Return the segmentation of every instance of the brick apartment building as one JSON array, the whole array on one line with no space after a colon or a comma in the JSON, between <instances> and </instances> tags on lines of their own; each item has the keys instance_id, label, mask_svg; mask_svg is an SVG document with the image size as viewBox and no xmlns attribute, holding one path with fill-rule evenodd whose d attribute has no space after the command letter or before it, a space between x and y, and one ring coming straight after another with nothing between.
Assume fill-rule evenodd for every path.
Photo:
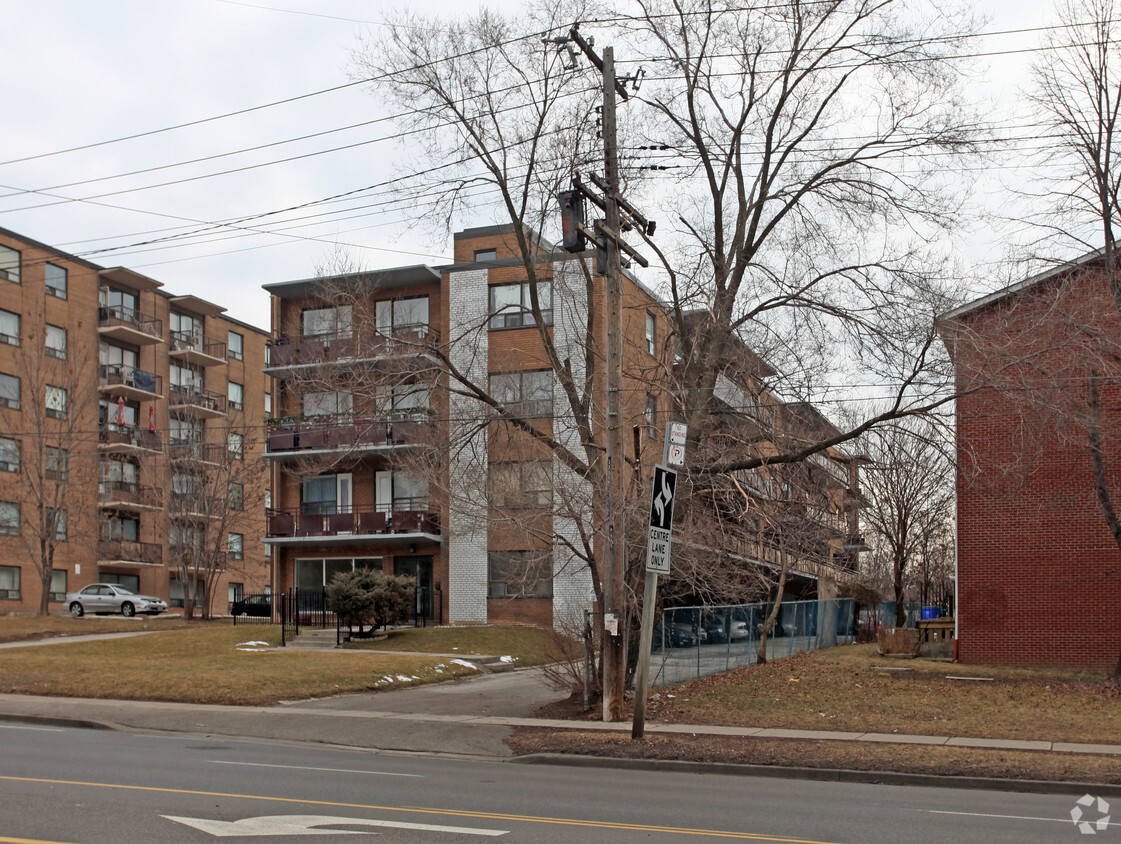
<instances>
[{"instance_id":1,"label":"brick apartment building","mask_svg":"<svg viewBox=\"0 0 1121 844\"><path fill-rule=\"evenodd\" d=\"M273 472L267 543L275 548L278 588L320 589L337 572L363 566L418 578L420 612L443 623L524 622L548 626L581 619L594 602L593 583L580 554L592 543L589 485L515 424L496 421L489 407L447 377L451 367L473 379L525 421L566 446L577 448L576 426L527 305L532 291L509 225L456 232L452 265L407 267L264 285L273 296L273 338L267 370L277 381L276 417L270 424L266 451ZM650 466L661 458L664 424L674 407L672 326L667 311L651 292L629 275L623 282L623 424L629 457L638 457L637 488L648 489ZM585 284L578 257L542 244L537 266L539 307L561 360L571 366L579 384L587 375L596 396L602 393L602 346L586 350L583 340L589 308L602 310L603 278ZM829 575L852 571L856 552L842 546L854 534L855 494L847 496L856 466L837 449L819 459L832 480L817 482L836 491L823 496L832 524L824 556ZM733 553L717 549L730 565L773 565L774 535L755 523L755 540ZM759 400L760 387L729 370L728 412L741 413L745 392ZM817 585L817 562L801 567L796 574ZM592 425L605 425L602 407L592 406L588 417ZM768 419L793 418L800 412L778 407ZM776 484L778 473L747 473ZM767 415L778 401L764 394Z\"/></svg>"},{"instance_id":2,"label":"brick apartment building","mask_svg":"<svg viewBox=\"0 0 1121 844\"><path fill-rule=\"evenodd\" d=\"M270 567L262 544L267 473L263 471L261 422L270 414L268 379L264 374L266 332L223 315L224 308L193 296L167 293L159 282L125 268L105 268L0 228L0 549L0 612L35 612L43 593L33 550L53 526L54 572L49 587L49 611L64 611L64 594L95 582L111 582L167 599L172 607L182 607L192 590L183 581L185 571L204 581L196 594L194 607L222 615L233 597L244 591L264 591L270 584Z\"/></svg>"},{"instance_id":3,"label":"brick apartment building","mask_svg":"<svg viewBox=\"0 0 1121 844\"><path fill-rule=\"evenodd\" d=\"M1121 501L1121 356L1121 319L1097 252L1069 264L1033 277L958 308L942 317L942 333L954 361L959 397L957 401L957 653L962 662L1073 667L1092 670L1113 669L1121 652L1121 555L1097 495L1092 441L1099 442L1100 479L1115 508Z\"/></svg>"}]
</instances>

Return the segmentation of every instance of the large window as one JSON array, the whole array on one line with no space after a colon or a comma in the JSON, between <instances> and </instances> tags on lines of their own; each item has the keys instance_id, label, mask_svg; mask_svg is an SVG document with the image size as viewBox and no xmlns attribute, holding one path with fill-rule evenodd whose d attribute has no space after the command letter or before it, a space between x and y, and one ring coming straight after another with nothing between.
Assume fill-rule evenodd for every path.
<instances>
[{"instance_id":1,"label":"large window","mask_svg":"<svg viewBox=\"0 0 1121 844\"><path fill-rule=\"evenodd\" d=\"M553 572L552 555L550 551L512 551L488 553L488 597L550 597L553 593Z\"/></svg>"},{"instance_id":2,"label":"large window","mask_svg":"<svg viewBox=\"0 0 1121 844\"><path fill-rule=\"evenodd\" d=\"M381 557L355 558L299 559L295 560L296 586L300 589L310 589L319 590L326 586L336 574L361 569L371 569L380 572L383 568L383 562Z\"/></svg>"},{"instance_id":3,"label":"large window","mask_svg":"<svg viewBox=\"0 0 1121 844\"><path fill-rule=\"evenodd\" d=\"M244 508L244 486L241 482L228 481L227 500L229 509L235 511L242 511Z\"/></svg>"},{"instance_id":4,"label":"large window","mask_svg":"<svg viewBox=\"0 0 1121 844\"><path fill-rule=\"evenodd\" d=\"M176 607L184 607L186 602L186 590L183 583L175 579L169 580L169 605ZM205 606L206 602L205 588L204 581L198 580L196 583L193 605L195 609Z\"/></svg>"},{"instance_id":5,"label":"large window","mask_svg":"<svg viewBox=\"0 0 1121 844\"><path fill-rule=\"evenodd\" d=\"M0 343L16 346L20 346L20 317L18 314L4 310L0 310Z\"/></svg>"},{"instance_id":6,"label":"large window","mask_svg":"<svg viewBox=\"0 0 1121 844\"><path fill-rule=\"evenodd\" d=\"M179 340L195 346L201 345L204 332L204 318L173 311L170 313L169 326L173 341Z\"/></svg>"},{"instance_id":7,"label":"large window","mask_svg":"<svg viewBox=\"0 0 1121 844\"><path fill-rule=\"evenodd\" d=\"M227 445L228 457L232 460L243 460L244 456L244 436L239 433L230 431L228 435Z\"/></svg>"},{"instance_id":8,"label":"large window","mask_svg":"<svg viewBox=\"0 0 1121 844\"><path fill-rule=\"evenodd\" d=\"M552 461L526 461L504 463L498 462L489 464L490 501L494 507L514 508L541 508L551 506L553 489L552 468Z\"/></svg>"},{"instance_id":9,"label":"large window","mask_svg":"<svg viewBox=\"0 0 1121 844\"><path fill-rule=\"evenodd\" d=\"M67 415L67 392L65 388L48 385L45 388L45 400L46 416L57 419L65 419Z\"/></svg>"},{"instance_id":10,"label":"large window","mask_svg":"<svg viewBox=\"0 0 1121 844\"><path fill-rule=\"evenodd\" d=\"M535 324L531 308L530 283L516 284L494 285L489 288L490 304L490 328L495 329L531 326ZM552 325L552 282L538 282L537 288L542 320L545 325Z\"/></svg>"},{"instance_id":11,"label":"large window","mask_svg":"<svg viewBox=\"0 0 1121 844\"><path fill-rule=\"evenodd\" d=\"M658 412L657 405L657 397L653 394L647 394L644 414L646 425L646 432L648 437L653 438L657 438L657 416Z\"/></svg>"},{"instance_id":12,"label":"large window","mask_svg":"<svg viewBox=\"0 0 1121 844\"><path fill-rule=\"evenodd\" d=\"M645 332L646 348L649 355L656 355L656 323L654 314L650 312L646 312Z\"/></svg>"},{"instance_id":13,"label":"large window","mask_svg":"<svg viewBox=\"0 0 1121 844\"><path fill-rule=\"evenodd\" d=\"M104 487L103 492L114 490L136 491L138 484L138 464L125 460L108 459L103 461L100 466L100 479Z\"/></svg>"},{"instance_id":14,"label":"large window","mask_svg":"<svg viewBox=\"0 0 1121 844\"><path fill-rule=\"evenodd\" d=\"M46 291L48 295L62 299L67 299L67 269L50 263L45 263L45 269Z\"/></svg>"},{"instance_id":15,"label":"large window","mask_svg":"<svg viewBox=\"0 0 1121 844\"><path fill-rule=\"evenodd\" d=\"M16 502L0 502L0 535L16 536L20 534L20 505Z\"/></svg>"},{"instance_id":16,"label":"large window","mask_svg":"<svg viewBox=\"0 0 1121 844\"><path fill-rule=\"evenodd\" d=\"M49 529L50 525L54 525L53 540L57 542L61 542L66 541L68 537L67 526L67 516L64 510L52 508L46 508L46 523Z\"/></svg>"},{"instance_id":17,"label":"large window","mask_svg":"<svg viewBox=\"0 0 1121 844\"><path fill-rule=\"evenodd\" d=\"M134 428L138 425L139 404L122 403L118 401L112 402L102 399L99 403L99 421L103 424L107 424L110 430L129 429Z\"/></svg>"},{"instance_id":18,"label":"large window","mask_svg":"<svg viewBox=\"0 0 1121 844\"><path fill-rule=\"evenodd\" d=\"M228 331L228 358L232 360L243 360L244 349L243 348L243 335L237 332L232 331Z\"/></svg>"},{"instance_id":19,"label":"large window","mask_svg":"<svg viewBox=\"0 0 1121 844\"><path fill-rule=\"evenodd\" d=\"M68 573L66 570L53 569L49 589L49 600L56 602L64 601L67 591L67 577Z\"/></svg>"},{"instance_id":20,"label":"large window","mask_svg":"<svg viewBox=\"0 0 1121 844\"><path fill-rule=\"evenodd\" d=\"M490 391L492 396L501 403L514 415L525 417L545 417L553 415L553 373L549 370L495 374L490 377Z\"/></svg>"},{"instance_id":21,"label":"large window","mask_svg":"<svg viewBox=\"0 0 1121 844\"><path fill-rule=\"evenodd\" d=\"M325 416L348 415L352 412L353 400L351 393L339 391L314 391L303 394L303 415L308 416Z\"/></svg>"},{"instance_id":22,"label":"large window","mask_svg":"<svg viewBox=\"0 0 1121 844\"><path fill-rule=\"evenodd\" d=\"M20 599L20 580L21 568L13 566L0 566L0 598L16 600Z\"/></svg>"},{"instance_id":23,"label":"large window","mask_svg":"<svg viewBox=\"0 0 1121 844\"><path fill-rule=\"evenodd\" d=\"M67 357L67 333L66 329L56 326L47 324L46 328L45 343L45 350L47 355L54 358L65 360Z\"/></svg>"},{"instance_id":24,"label":"large window","mask_svg":"<svg viewBox=\"0 0 1121 844\"><path fill-rule=\"evenodd\" d=\"M382 300L375 303L376 328L380 334L389 335L406 328L416 329L421 333L426 332L429 325L429 300L427 296L413 298L390 300Z\"/></svg>"},{"instance_id":25,"label":"large window","mask_svg":"<svg viewBox=\"0 0 1121 844\"><path fill-rule=\"evenodd\" d=\"M242 410L244 405L244 389L242 384L231 381L228 384L228 405L231 410Z\"/></svg>"},{"instance_id":26,"label":"large window","mask_svg":"<svg viewBox=\"0 0 1121 844\"><path fill-rule=\"evenodd\" d=\"M9 247L0 245L0 279L4 279L16 283L20 283L20 271L21 259L20 252Z\"/></svg>"},{"instance_id":27,"label":"large window","mask_svg":"<svg viewBox=\"0 0 1121 844\"><path fill-rule=\"evenodd\" d=\"M346 513L351 511L352 499L353 477L351 473L340 473L323 475L304 480L301 485L301 512L305 514L321 514Z\"/></svg>"},{"instance_id":28,"label":"large window","mask_svg":"<svg viewBox=\"0 0 1121 844\"><path fill-rule=\"evenodd\" d=\"M20 409L20 381L18 377L0 373L0 407L5 407L16 410Z\"/></svg>"},{"instance_id":29,"label":"large window","mask_svg":"<svg viewBox=\"0 0 1121 844\"><path fill-rule=\"evenodd\" d=\"M243 560L243 546L244 538L242 534L232 532L228 534L227 551L229 560Z\"/></svg>"},{"instance_id":30,"label":"large window","mask_svg":"<svg viewBox=\"0 0 1121 844\"><path fill-rule=\"evenodd\" d=\"M169 421L169 433L170 441L175 444L194 443L202 443L204 435L204 424L198 421L172 417Z\"/></svg>"},{"instance_id":31,"label":"large window","mask_svg":"<svg viewBox=\"0 0 1121 844\"><path fill-rule=\"evenodd\" d=\"M113 288L109 288L102 293L101 297L105 306L113 310L114 315L128 319L135 319L139 303L138 296L134 293Z\"/></svg>"},{"instance_id":32,"label":"large window","mask_svg":"<svg viewBox=\"0 0 1121 844\"><path fill-rule=\"evenodd\" d=\"M18 472L20 468L20 457L21 449L19 440L9 438L0 438L0 471L14 472Z\"/></svg>"},{"instance_id":33,"label":"large window","mask_svg":"<svg viewBox=\"0 0 1121 844\"><path fill-rule=\"evenodd\" d=\"M337 336L349 336L351 332L352 318L352 306L345 306L307 309L302 312L302 331L304 336L312 336L321 335L326 339Z\"/></svg>"},{"instance_id":34,"label":"large window","mask_svg":"<svg viewBox=\"0 0 1121 844\"><path fill-rule=\"evenodd\" d=\"M173 363L170 366L170 382L173 388L178 388L179 392L190 394L200 394L204 388L204 376L203 371Z\"/></svg>"},{"instance_id":35,"label":"large window","mask_svg":"<svg viewBox=\"0 0 1121 844\"><path fill-rule=\"evenodd\" d=\"M99 361L101 365L115 366L125 368L136 369L138 361L138 354L135 350L118 346L102 341L99 345Z\"/></svg>"},{"instance_id":36,"label":"large window","mask_svg":"<svg viewBox=\"0 0 1121 844\"><path fill-rule=\"evenodd\" d=\"M59 482L66 482L68 470L68 453L66 449L49 446L45 446L44 455L44 475L47 479Z\"/></svg>"},{"instance_id":37,"label":"large window","mask_svg":"<svg viewBox=\"0 0 1121 844\"><path fill-rule=\"evenodd\" d=\"M139 521L136 517L113 516L103 520L100 524L100 538L104 540L139 541ZM172 524L172 529L176 526Z\"/></svg>"}]
</instances>

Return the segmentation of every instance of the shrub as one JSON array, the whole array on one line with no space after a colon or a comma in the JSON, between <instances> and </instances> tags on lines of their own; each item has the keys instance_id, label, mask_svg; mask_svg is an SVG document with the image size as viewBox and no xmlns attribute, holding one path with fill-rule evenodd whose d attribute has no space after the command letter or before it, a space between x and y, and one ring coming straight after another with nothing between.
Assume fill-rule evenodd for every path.
<instances>
[{"instance_id":1,"label":"shrub","mask_svg":"<svg viewBox=\"0 0 1121 844\"><path fill-rule=\"evenodd\" d=\"M358 636L369 635L381 628L408 620L415 607L415 580L411 578L385 575L381 572L369 569L358 569L354 571L337 574L326 587L329 607L349 626L358 626Z\"/></svg>"}]
</instances>

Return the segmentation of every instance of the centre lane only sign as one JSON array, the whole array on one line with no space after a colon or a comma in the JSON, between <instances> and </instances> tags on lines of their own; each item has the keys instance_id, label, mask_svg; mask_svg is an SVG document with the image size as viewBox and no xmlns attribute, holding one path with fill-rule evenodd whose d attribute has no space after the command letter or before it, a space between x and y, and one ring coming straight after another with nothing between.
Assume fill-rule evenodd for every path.
<instances>
[{"instance_id":1,"label":"centre lane only sign","mask_svg":"<svg viewBox=\"0 0 1121 844\"><path fill-rule=\"evenodd\" d=\"M663 465L656 465L654 474L648 533L647 571L668 574L670 570L670 551L677 476L677 472Z\"/></svg>"}]
</instances>

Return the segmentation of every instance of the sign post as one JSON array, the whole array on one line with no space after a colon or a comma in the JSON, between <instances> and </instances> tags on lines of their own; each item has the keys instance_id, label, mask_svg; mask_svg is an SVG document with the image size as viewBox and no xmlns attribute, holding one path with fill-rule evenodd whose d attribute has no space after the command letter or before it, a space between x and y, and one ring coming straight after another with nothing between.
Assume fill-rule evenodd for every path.
<instances>
[{"instance_id":1,"label":"sign post","mask_svg":"<svg viewBox=\"0 0 1121 844\"><path fill-rule=\"evenodd\" d=\"M671 551L673 515L676 498L677 472L669 466L683 467L687 429L684 423L667 423L663 455L663 465L655 466L652 488L648 533L647 556L639 651L635 682L634 714L632 725L632 740L644 737L646 699L651 655L654 611L656 600L658 573L667 574L671 571Z\"/></svg>"}]
</instances>

